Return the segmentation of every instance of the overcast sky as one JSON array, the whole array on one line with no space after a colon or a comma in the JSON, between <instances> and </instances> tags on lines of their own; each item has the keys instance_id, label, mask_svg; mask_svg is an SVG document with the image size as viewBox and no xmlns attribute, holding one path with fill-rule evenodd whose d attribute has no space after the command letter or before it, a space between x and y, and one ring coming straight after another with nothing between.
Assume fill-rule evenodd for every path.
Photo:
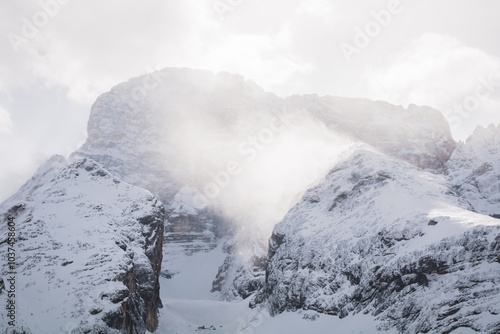
<instances>
[{"instance_id":1,"label":"overcast sky","mask_svg":"<svg viewBox=\"0 0 500 334\"><path fill-rule=\"evenodd\" d=\"M465 139L477 125L500 123L500 2L496 0L403 0L399 1L335 0L74 0L11 1L2 0L0 11L0 148L0 201L10 195L29 178L39 165L53 154L67 155L76 149L86 137L86 125L91 105L97 96L122 81L160 68L183 66L242 74L264 88L281 96L309 93L378 99L405 106L410 103L433 106L444 112L451 122L455 139Z\"/></svg>"}]
</instances>

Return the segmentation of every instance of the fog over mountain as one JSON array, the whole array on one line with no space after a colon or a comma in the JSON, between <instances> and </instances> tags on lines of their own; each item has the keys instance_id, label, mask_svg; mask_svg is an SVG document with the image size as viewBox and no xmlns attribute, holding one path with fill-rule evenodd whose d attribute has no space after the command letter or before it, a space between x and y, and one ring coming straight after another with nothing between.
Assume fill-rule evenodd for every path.
<instances>
[{"instance_id":1,"label":"fog over mountain","mask_svg":"<svg viewBox=\"0 0 500 334\"><path fill-rule=\"evenodd\" d=\"M500 1L494 0L443 0L439 1L373 0L284 0L262 1L234 0L150 0L134 1L112 0L25 0L3 2L0 13L0 154L7 162L0 164L0 201L4 201L29 179L41 164L56 154L67 157L87 140L86 125L92 105L98 96L120 82L167 67L186 67L239 74L283 98L296 94L331 95L384 101L407 108L411 104L439 109L450 124L454 139L465 141L476 127L500 123L500 45L498 41ZM147 87L154 87L152 78Z\"/></svg>"},{"instance_id":2,"label":"fog over mountain","mask_svg":"<svg viewBox=\"0 0 500 334\"><path fill-rule=\"evenodd\" d=\"M23 187L0 205L0 211L6 223L1 226L0 257L7 259L15 248L16 274L7 261L0 263L0 300L3 306L9 304L10 278L15 275L16 305L15 325L9 325L9 313L0 311L0 330L9 333L209 333L331 333L332 327L346 332L377 333L500 333L500 124L477 128L465 142L456 142L443 112L427 106L400 106L381 101L310 94L279 97L240 75L183 68L168 68L123 81L96 99L89 115L86 141L67 158L57 155L46 161ZM15 243L10 234L8 220L15 221Z\"/></svg>"}]
</instances>

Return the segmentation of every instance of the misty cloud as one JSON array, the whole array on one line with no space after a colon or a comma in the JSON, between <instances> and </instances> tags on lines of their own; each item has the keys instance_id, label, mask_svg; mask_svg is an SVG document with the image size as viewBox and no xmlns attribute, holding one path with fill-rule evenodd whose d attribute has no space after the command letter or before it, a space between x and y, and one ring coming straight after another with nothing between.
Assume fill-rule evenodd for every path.
<instances>
[{"instance_id":1,"label":"misty cloud","mask_svg":"<svg viewBox=\"0 0 500 334\"><path fill-rule=\"evenodd\" d=\"M23 161L30 164L23 169L33 172L39 159L29 155L34 151L46 158L53 154L68 155L66 146L77 147L92 104L98 96L118 83L159 68L183 66L238 73L281 96L309 93L356 97L371 97L394 103L417 103L445 109L464 101L474 90L478 83L477 78L488 74L496 66L500 48L496 41L499 22L496 16L500 5L494 0L478 2L466 1L459 5L451 0L440 2L402 2L404 9L370 44L351 64L347 64L339 48L342 42L351 40L356 27L362 27L372 19L371 12L387 8L388 2L362 0L350 3L336 0L242 1L221 19L214 8L216 1L206 0L125 2L121 1L56 1L61 5L45 24L39 24L37 33L15 52L7 36L11 33L22 35L23 24L44 9L37 0L5 3L1 10L0 30L4 37L0 42L3 51L0 55L0 104L9 111L12 122L11 130L19 145L30 144L18 148ZM481 101L481 105L455 134L462 138L468 135L476 125L498 122L499 97L496 93ZM13 175L19 170L9 165L0 167L0 173ZM442 56L431 58L433 46L442 52ZM1 188L18 188L22 182L17 181ZM3 140L3 151L8 152L8 141ZM47 128L42 140L38 133ZM24 181L31 176L31 172L25 172ZM41 103L40 94L49 97Z\"/></svg>"},{"instance_id":2,"label":"misty cloud","mask_svg":"<svg viewBox=\"0 0 500 334\"><path fill-rule=\"evenodd\" d=\"M0 134L10 133L12 129L13 125L10 116L9 112L1 107L0 108Z\"/></svg>"},{"instance_id":3,"label":"misty cloud","mask_svg":"<svg viewBox=\"0 0 500 334\"><path fill-rule=\"evenodd\" d=\"M413 103L433 106L441 111L452 125L452 130L455 137L461 139L466 139L478 124L485 126L492 122L496 123L500 122L500 114L497 110L500 106L500 58L489 54L476 48L466 46L459 40L453 37L436 34L425 34L418 39L413 41L408 47L388 61L386 67L371 71L367 76L370 97L376 99L386 98L395 103L406 105Z\"/></svg>"}]
</instances>

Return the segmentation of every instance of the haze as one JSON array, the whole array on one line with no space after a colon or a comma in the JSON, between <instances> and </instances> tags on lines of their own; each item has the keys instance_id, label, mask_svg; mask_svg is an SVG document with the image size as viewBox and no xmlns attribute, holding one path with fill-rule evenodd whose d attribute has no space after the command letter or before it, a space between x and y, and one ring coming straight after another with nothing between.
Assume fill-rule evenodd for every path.
<instances>
[{"instance_id":1,"label":"haze","mask_svg":"<svg viewBox=\"0 0 500 334\"><path fill-rule=\"evenodd\" d=\"M417 1L375 1L299 0L283 1L216 0L124 1L34 1L4 2L0 12L1 47L0 68L0 201L9 196L30 177L39 165L53 154L68 155L79 147L86 138L86 125L91 105L97 96L122 81L160 68L182 66L242 74L267 90L282 96L308 93L376 99L404 105L411 103L432 106L442 111L451 123L454 138L464 140L477 126L500 122L500 47L498 40L500 3L493 0L477 2L471 0ZM288 143L305 137L297 133Z\"/></svg>"}]
</instances>

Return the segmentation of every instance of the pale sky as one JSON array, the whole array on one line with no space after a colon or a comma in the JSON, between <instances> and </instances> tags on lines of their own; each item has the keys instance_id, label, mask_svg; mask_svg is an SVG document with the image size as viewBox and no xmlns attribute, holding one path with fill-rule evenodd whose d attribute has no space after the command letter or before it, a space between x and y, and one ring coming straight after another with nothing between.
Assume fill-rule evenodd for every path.
<instances>
[{"instance_id":1,"label":"pale sky","mask_svg":"<svg viewBox=\"0 0 500 334\"><path fill-rule=\"evenodd\" d=\"M113 86L132 77L166 67L182 66L241 74L264 88L281 96L309 93L377 99L406 106L410 103L435 107L447 115L456 139L466 139L476 126L500 123L500 2L496 0L402 0L398 1L360 0L138 0L69 0L13 1L1 0L0 15L0 141L0 201L14 193L46 159L55 154L67 155L78 148L86 138L86 124L93 100Z\"/></svg>"}]
</instances>

